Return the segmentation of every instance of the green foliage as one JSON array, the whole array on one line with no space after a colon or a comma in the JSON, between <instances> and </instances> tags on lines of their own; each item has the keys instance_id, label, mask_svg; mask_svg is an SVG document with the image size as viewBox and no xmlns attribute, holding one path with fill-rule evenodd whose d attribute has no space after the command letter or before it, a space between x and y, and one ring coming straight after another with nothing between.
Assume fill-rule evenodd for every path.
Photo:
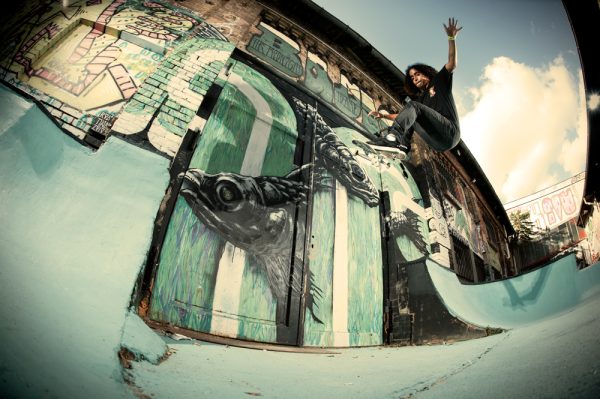
<instances>
[{"instance_id":1,"label":"green foliage","mask_svg":"<svg viewBox=\"0 0 600 399\"><path fill-rule=\"evenodd\" d=\"M532 241L539 237L539 233L535 225L530 218L530 212L523 212L519 210L510 214L509 217L515 231L515 239L518 241Z\"/></svg>"}]
</instances>

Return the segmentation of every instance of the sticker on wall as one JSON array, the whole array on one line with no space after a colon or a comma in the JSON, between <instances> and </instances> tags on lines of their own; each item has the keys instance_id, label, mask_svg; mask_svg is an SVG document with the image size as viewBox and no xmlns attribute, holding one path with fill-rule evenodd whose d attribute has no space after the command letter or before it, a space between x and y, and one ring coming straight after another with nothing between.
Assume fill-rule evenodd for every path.
<instances>
[{"instance_id":1,"label":"sticker on wall","mask_svg":"<svg viewBox=\"0 0 600 399\"><path fill-rule=\"evenodd\" d=\"M426 209L426 216L430 233L429 235L432 248L431 258L443 266L450 267L450 250L451 246L449 233L447 223L444 217L442 206L439 200L430 192L430 198L431 206Z\"/></svg>"}]
</instances>

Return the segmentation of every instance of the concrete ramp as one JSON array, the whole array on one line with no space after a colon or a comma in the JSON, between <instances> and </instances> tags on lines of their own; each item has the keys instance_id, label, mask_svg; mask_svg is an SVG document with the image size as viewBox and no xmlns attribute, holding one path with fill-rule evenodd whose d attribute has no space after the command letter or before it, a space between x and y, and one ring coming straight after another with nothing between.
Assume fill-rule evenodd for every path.
<instances>
[{"instance_id":1,"label":"concrete ramp","mask_svg":"<svg viewBox=\"0 0 600 399\"><path fill-rule=\"evenodd\" d=\"M430 260L426 261L427 270L440 299L451 315L466 323L484 328L489 327L494 328L511 329L533 323L572 309L600 292L600 265L596 264L581 270L577 269L575 255L568 255L544 267L513 278L484 284L470 285L461 284L454 273Z\"/></svg>"}]
</instances>

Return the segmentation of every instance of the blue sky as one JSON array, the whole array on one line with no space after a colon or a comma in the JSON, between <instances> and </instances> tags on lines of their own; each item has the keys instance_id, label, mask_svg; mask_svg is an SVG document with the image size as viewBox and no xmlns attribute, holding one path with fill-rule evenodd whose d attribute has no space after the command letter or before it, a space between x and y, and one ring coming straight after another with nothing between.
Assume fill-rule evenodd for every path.
<instances>
[{"instance_id":1,"label":"blue sky","mask_svg":"<svg viewBox=\"0 0 600 399\"><path fill-rule=\"evenodd\" d=\"M462 137L481 165L503 202L509 202L552 185L585 170L587 137L587 122L585 116L585 100L578 54L567 16L560 0L421 0L417 1L385 0L313 0L319 5L355 30L403 71L409 63L423 62L439 68L447 61L447 43L442 24L454 16L463 28L458 37L458 67L454 74L454 93L461 119Z\"/></svg>"}]
</instances>

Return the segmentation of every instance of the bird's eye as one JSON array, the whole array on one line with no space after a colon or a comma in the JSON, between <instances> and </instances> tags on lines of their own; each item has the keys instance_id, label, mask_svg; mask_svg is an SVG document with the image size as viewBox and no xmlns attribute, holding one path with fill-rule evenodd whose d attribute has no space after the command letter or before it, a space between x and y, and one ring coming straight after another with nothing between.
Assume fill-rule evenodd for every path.
<instances>
[{"instance_id":1,"label":"bird's eye","mask_svg":"<svg viewBox=\"0 0 600 399\"><path fill-rule=\"evenodd\" d=\"M230 202L234 200L235 199L235 195L233 191L228 187L223 187L220 191L220 195L222 200L226 202Z\"/></svg>"},{"instance_id":2,"label":"bird's eye","mask_svg":"<svg viewBox=\"0 0 600 399\"><path fill-rule=\"evenodd\" d=\"M219 182L216 186L216 192L218 200L222 205L225 210L231 211L238 206L239 206L242 201L243 197L241 192L239 188L234 182L227 180Z\"/></svg>"},{"instance_id":3,"label":"bird's eye","mask_svg":"<svg viewBox=\"0 0 600 399\"><path fill-rule=\"evenodd\" d=\"M351 167L351 172L352 174L357 180L362 182L363 181L366 179L366 174L365 176L364 172L361 167L355 164L352 164Z\"/></svg>"}]
</instances>

